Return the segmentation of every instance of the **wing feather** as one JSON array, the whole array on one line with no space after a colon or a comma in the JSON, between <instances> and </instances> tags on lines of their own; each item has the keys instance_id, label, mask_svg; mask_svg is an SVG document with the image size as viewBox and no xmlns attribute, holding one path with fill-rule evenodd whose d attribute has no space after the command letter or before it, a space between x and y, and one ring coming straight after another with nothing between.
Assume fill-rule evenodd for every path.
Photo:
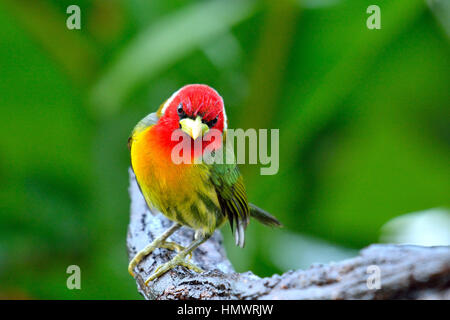
<instances>
[{"instance_id":1,"label":"wing feather","mask_svg":"<svg viewBox=\"0 0 450 320\"><path fill-rule=\"evenodd\" d=\"M241 175L236 164L213 164L212 169L212 179L223 214L228 218L232 230L235 234L236 245L243 247L245 242L245 229L249 223L250 211L242 176ZM236 225L236 230L234 230L234 225Z\"/></svg>"}]
</instances>

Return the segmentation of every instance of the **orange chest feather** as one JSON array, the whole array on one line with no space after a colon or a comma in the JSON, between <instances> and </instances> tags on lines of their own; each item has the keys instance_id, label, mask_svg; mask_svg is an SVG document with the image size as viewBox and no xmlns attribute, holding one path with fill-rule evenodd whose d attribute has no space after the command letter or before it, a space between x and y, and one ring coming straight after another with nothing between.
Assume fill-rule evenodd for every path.
<instances>
[{"instance_id":1,"label":"orange chest feather","mask_svg":"<svg viewBox=\"0 0 450 320\"><path fill-rule=\"evenodd\" d=\"M133 138L131 153L132 166L145 198L148 201L160 209L169 206L175 201L181 201L189 196L189 192L192 192L192 185L196 185L196 183L201 183L199 173L193 166L185 164L174 164L171 159L171 147L166 145L164 138L160 136L150 127Z\"/></svg>"},{"instance_id":2,"label":"orange chest feather","mask_svg":"<svg viewBox=\"0 0 450 320\"><path fill-rule=\"evenodd\" d=\"M175 165L171 160L171 154L166 145L164 145L164 141L152 132L152 126L137 135L133 140L131 152L132 165L136 175L141 182L150 184L154 182L153 179L160 179L168 186L175 185L180 179L184 179L190 169L186 166L181 166Z\"/></svg>"},{"instance_id":3,"label":"orange chest feather","mask_svg":"<svg viewBox=\"0 0 450 320\"><path fill-rule=\"evenodd\" d=\"M219 209L220 206L215 188L211 181L209 167L204 164L175 164L171 158L172 146L168 145L164 135L159 135L156 127L151 127L133 135L131 147L131 156L132 166L143 195L150 208L155 207L172 220L197 230L201 229L205 232L212 233L216 227L222 224L225 220L224 216Z\"/></svg>"}]
</instances>

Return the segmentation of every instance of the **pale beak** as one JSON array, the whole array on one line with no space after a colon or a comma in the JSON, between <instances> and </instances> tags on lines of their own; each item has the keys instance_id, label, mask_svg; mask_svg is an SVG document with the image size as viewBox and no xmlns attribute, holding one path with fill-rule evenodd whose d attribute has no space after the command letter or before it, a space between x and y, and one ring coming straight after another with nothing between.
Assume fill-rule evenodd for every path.
<instances>
[{"instance_id":1,"label":"pale beak","mask_svg":"<svg viewBox=\"0 0 450 320\"><path fill-rule=\"evenodd\" d=\"M193 140L195 140L200 136L206 133L209 129L207 125L203 123L201 117L197 116L195 120L193 120L189 118L185 118L179 121L182 130L192 137Z\"/></svg>"}]
</instances>

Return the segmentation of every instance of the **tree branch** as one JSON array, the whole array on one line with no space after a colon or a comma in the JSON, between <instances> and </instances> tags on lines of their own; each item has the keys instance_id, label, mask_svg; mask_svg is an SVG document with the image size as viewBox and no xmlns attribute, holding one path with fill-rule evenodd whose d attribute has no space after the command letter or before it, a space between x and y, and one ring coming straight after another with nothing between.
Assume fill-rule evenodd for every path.
<instances>
[{"instance_id":1,"label":"tree branch","mask_svg":"<svg viewBox=\"0 0 450 320\"><path fill-rule=\"evenodd\" d=\"M387 245L372 245L361 251L358 257L327 265L315 265L306 270L289 271L281 275L277 275L267 278L260 278L249 272L239 274L235 272L225 253L220 232L216 230L215 235L193 252L192 261L206 272L199 274L181 267L175 268L146 286L144 282L152 273L155 267L171 259L173 253L166 249L157 249L140 263L136 269L136 278L138 290L146 299L450 299L450 247L430 247ZM135 180L134 175L130 169L130 180L131 214L127 240L128 253L130 261L135 254L173 224L159 212L150 212ZM169 238L182 245L188 245L193 239L193 230L183 227ZM380 273L380 289L369 289L366 282L372 274L368 267L376 265Z\"/></svg>"}]
</instances>

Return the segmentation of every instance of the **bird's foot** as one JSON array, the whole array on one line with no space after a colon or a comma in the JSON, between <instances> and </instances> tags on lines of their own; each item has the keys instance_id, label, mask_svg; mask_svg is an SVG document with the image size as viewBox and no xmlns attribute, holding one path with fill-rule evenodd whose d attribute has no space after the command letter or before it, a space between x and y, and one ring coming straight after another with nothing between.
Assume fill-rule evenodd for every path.
<instances>
[{"instance_id":1,"label":"bird's foot","mask_svg":"<svg viewBox=\"0 0 450 320\"><path fill-rule=\"evenodd\" d=\"M156 279L168 271L178 266L182 266L192 270L198 273L204 272L203 271L203 270L191 262L185 259L188 254L191 255L190 252L182 251L173 258L172 260L157 267L152 275L145 281L145 285L148 285L149 282L154 280Z\"/></svg>"},{"instance_id":2,"label":"bird's foot","mask_svg":"<svg viewBox=\"0 0 450 320\"><path fill-rule=\"evenodd\" d=\"M186 249L182 246L175 242L169 241L164 241L158 246L161 248L169 249L170 250L180 252Z\"/></svg>"},{"instance_id":3,"label":"bird's foot","mask_svg":"<svg viewBox=\"0 0 450 320\"><path fill-rule=\"evenodd\" d=\"M138 252L129 264L128 269L130 275L134 277L134 269L145 257L151 253L157 248L163 248L179 252L180 252L186 249L182 246L174 242L156 239L142 250Z\"/></svg>"},{"instance_id":4,"label":"bird's foot","mask_svg":"<svg viewBox=\"0 0 450 320\"><path fill-rule=\"evenodd\" d=\"M179 243L169 241L165 241L158 247L168 249L173 251L180 252L187 249L183 246L178 244ZM189 252L188 255L188 259L191 259L192 257L192 252Z\"/></svg>"}]
</instances>

